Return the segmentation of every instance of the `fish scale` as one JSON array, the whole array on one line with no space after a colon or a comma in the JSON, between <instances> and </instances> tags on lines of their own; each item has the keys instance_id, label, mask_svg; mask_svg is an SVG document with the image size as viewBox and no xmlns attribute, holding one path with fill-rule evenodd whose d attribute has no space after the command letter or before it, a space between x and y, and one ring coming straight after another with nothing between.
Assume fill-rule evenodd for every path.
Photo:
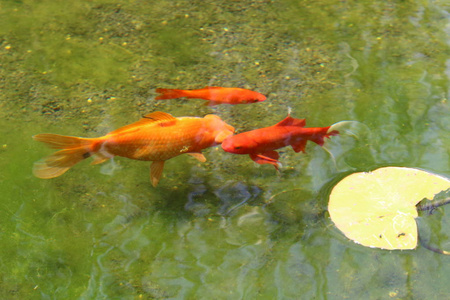
<instances>
[{"instance_id":1,"label":"fish scale","mask_svg":"<svg viewBox=\"0 0 450 300\"><path fill-rule=\"evenodd\" d=\"M138 133L133 132L123 135L121 133L109 136L105 142L105 149L109 154L126 157L134 159L154 161L161 160L165 160L186 152L180 150L187 149L193 149L198 151L214 143L214 137L212 136L208 139L204 145L196 144L196 137L204 135L206 127L202 118L185 118L182 120L177 120L177 122L183 122L183 131L179 130L171 131L171 127L162 127L157 123L152 123L141 128Z\"/></svg>"}]
</instances>

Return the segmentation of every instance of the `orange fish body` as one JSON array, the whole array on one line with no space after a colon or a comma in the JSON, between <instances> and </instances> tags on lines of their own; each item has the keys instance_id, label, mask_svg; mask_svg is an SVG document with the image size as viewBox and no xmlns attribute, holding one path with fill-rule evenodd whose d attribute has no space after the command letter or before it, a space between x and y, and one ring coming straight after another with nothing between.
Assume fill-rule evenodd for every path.
<instances>
[{"instance_id":1,"label":"orange fish body","mask_svg":"<svg viewBox=\"0 0 450 300\"><path fill-rule=\"evenodd\" d=\"M153 112L136 122L113 131L102 137L96 138L82 138L65 136L53 134L40 134L33 136L35 140L47 143L53 149L63 149L34 164L33 173L40 178L52 178L63 174L72 166L86 158L93 156L94 160L91 164L97 164L105 161L115 156L120 156L138 160L153 161L151 168L151 179L153 186L157 185L162 174L165 161L169 159L185 153L190 155L202 162L206 160L201 151L206 148L220 144L225 138L233 134L234 128L223 121L216 115L208 115L203 118L191 117L184 117L176 118L167 113L159 112Z\"/></svg>"},{"instance_id":2,"label":"orange fish body","mask_svg":"<svg viewBox=\"0 0 450 300\"><path fill-rule=\"evenodd\" d=\"M291 145L295 152L305 152L305 147L308 139L322 146L325 138L338 134L338 131L333 130L329 132L330 126L326 127L310 128L305 128L306 123L305 119L297 119L293 118L288 115L285 119L275 125L250 131L231 136L224 140L221 147L228 152L238 154L249 154L250 158L259 164L273 164L277 170L279 162L279 154L274 150Z\"/></svg>"},{"instance_id":3,"label":"orange fish body","mask_svg":"<svg viewBox=\"0 0 450 300\"><path fill-rule=\"evenodd\" d=\"M211 87L204 87L206 88L192 90L170 89L156 89L156 92L161 94L155 98L155 100L172 99L184 97L187 98L192 98L203 99L209 101L205 104L211 106L221 104L240 104L260 102L266 100L265 96L257 92L245 89L239 88Z\"/></svg>"}]
</instances>

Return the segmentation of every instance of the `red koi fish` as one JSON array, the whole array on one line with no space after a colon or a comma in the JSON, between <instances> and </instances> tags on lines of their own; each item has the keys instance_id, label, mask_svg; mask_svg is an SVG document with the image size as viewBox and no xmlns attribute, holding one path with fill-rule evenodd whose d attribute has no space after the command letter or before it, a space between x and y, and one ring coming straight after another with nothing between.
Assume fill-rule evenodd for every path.
<instances>
[{"instance_id":1,"label":"red koi fish","mask_svg":"<svg viewBox=\"0 0 450 300\"><path fill-rule=\"evenodd\" d=\"M231 136L224 140L221 147L227 152L238 154L248 154L252 160L259 164L272 164L278 171L279 155L275 150L286 146L291 145L295 152L305 152L305 147L308 140L310 140L321 146L324 144L324 139L338 134L339 132L335 130L328 131L331 126L314 128L305 128L306 123L305 119L297 119L293 118L288 115L285 119L275 125L250 131Z\"/></svg>"},{"instance_id":2,"label":"red koi fish","mask_svg":"<svg viewBox=\"0 0 450 300\"><path fill-rule=\"evenodd\" d=\"M144 116L141 120L113 131L102 137L94 138L84 138L51 134L39 134L32 137L36 140L45 143L53 149L62 149L34 164L33 173L40 178L53 178L61 175L77 163L91 156L95 159L92 164L101 163L115 156L121 156L136 160L153 161L150 169L151 180L153 187L157 185L163 172L164 162L169 159L185 153L190 155L202 162L207 160L200 151L206 148L220 144L225 138L233 134L234 128L223 121L216 115L207 115L203 118L193 117L182 117L176 118L169 114L162 112L154 112Z\"/></svg>"},{"instance_id":3,"label":"red koi fish","mask_svg":"<svg viewBox=\"0 0 450 300\"><path fill-rule=\"evenodd\" d=\"M206 105L212 106L220 104L242 104L260 102L267 100L265 96L257 92L245 89L239 88L211 87L204 87L206 88L192 90L170 89L164 89L160 88L156 89L156 92L162 94L155 98L155 100L172 99L184 97L187 98L194 98L207 100Z\"/></svg>"}]
</instances>

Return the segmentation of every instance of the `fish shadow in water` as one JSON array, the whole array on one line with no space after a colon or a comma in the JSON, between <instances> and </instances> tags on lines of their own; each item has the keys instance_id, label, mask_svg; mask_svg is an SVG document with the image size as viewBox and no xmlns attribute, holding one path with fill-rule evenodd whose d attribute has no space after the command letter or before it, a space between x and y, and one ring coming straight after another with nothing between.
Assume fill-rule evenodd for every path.
<instances>
[{"instance_id":1,"label":"fish shadow in water","mask_svg":"<svg viewBox=\"0 0 450 300\"><path fill-rule=\"evenodd\" d=\"M254 185L249 186L242 182L227 181L222 187L215 189L211 188L200 178L190 179L192 185L191 190L187 195L188 201L185 205L185 209L193 213L197 216L204 216L212 213L224 216L228 215L243 205L256 199L262 194L262 190L258 187ZM220 202L220 206L217 208L217 198ZM208 199L213 199L213 202L209 202Z\"/></svg>"}]
</instances>

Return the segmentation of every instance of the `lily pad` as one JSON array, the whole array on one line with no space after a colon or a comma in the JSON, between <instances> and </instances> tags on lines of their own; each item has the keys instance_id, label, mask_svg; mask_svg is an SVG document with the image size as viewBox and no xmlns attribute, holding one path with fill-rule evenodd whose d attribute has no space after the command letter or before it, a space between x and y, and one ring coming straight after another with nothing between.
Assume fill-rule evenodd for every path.
<instances>
[{"instance_id":1,"label":"lily pad","mask_svg":"<svg viewBox=\"0 0 450 300\"><path fill-rule=\"evenodd\" d=\"M341 180L331 191L328 208L332 220L339 229L350 239L361 245L386 249L415 249L418 241L417 226L415 219L418 215L416 206L423 198L433 199L434 195L450 187L450 179L417 169L400 167L383 167L370 172L354 173Z\"/></svg>"}]
</instances>

